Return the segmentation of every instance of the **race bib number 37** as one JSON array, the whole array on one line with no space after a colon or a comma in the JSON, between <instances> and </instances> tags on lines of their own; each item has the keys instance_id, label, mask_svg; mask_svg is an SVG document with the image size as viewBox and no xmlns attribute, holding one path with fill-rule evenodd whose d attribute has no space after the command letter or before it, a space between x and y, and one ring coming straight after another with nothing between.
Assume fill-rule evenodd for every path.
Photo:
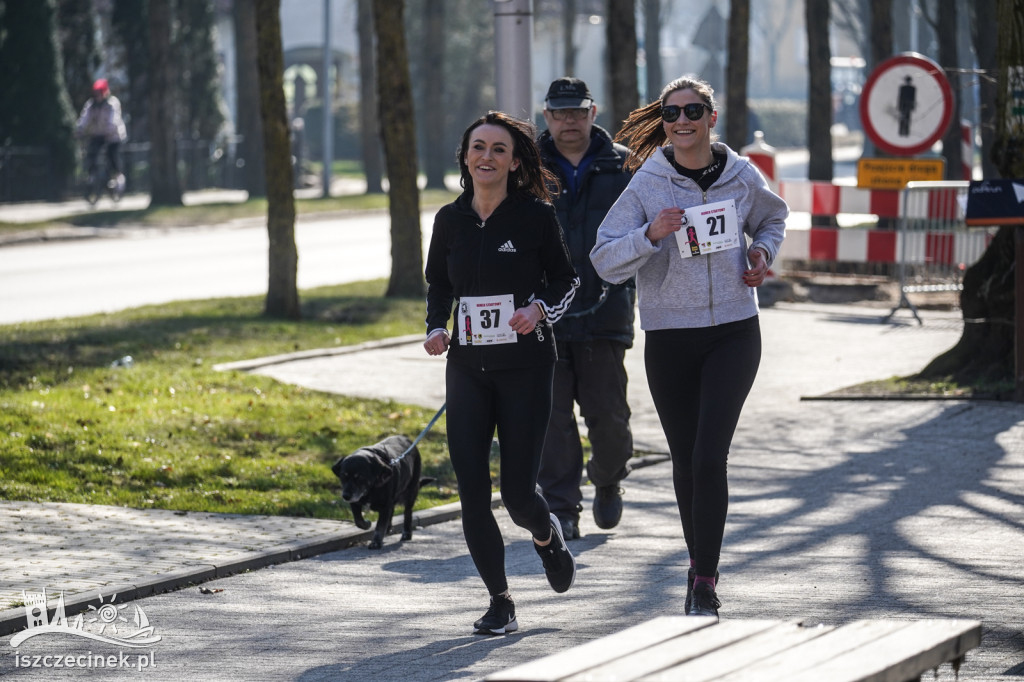
<instances>
[{"instance_id":1,"label":"race bib number 37","mask_svg":"<svg viewBox=\"0 0 1024 682\"><path fill-rule=\"evenodd\" d=\"M739 247L742 242L734 200L725 201L685 208L684 216L686 220L681 231L676 233L677 244L682 257L686 258Z\"/></svg>"},{"instance_id":2,"label":"race bib number 37","mask_svg":"<svg viewBox=\"0 0 1024 682\"><path fill-rule=\"evenodd\" d=\"M504 295L477 297L461 297L458 308L459 322L459 340L462 345L482 345L512 343L517 343L517 335L510 327L508 322L515 311L512 294Z\"/></svg>"}]
</instances>

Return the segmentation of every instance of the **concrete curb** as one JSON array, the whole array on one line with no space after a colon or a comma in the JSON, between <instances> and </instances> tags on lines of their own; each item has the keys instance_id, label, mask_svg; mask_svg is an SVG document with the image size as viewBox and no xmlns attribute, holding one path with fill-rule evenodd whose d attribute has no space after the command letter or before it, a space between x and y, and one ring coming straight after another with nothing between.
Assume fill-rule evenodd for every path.
<instances>
[{"instance_id":1,"label":"concrete curb","mask_svg":"<svg viewBox=\"0 0 1024 682\"><path fill-rule=\"evenodd\" d=\"M8 233L0 236L0 246L27 244L51 241L61 241L98 238L106 236L122 236L118 235L103 234L102 228L86 227L59 226L37 230L28 230Z\"/></svg>"},{"instance_id":2,"label":"concrete curb","mask_svg":"<svg viewBox=\"0 0 1024 682\"><path fill-rule=\"evenodd\" d=\"M388 348L425 341L425 335L416 334L366 342L354 345L332 348L322 348L232 362L214 365L214 371L249 371L263 367L299 360L349 354L369 350Z\"/></svg>"}]
</instances>

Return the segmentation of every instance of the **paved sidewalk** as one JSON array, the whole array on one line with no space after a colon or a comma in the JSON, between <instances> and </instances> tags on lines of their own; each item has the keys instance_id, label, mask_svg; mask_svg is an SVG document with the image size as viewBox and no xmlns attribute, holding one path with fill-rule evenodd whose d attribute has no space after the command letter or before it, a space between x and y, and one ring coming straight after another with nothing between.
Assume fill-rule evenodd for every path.
<instances>
[{"instance_id":1,"label":"paved sidewalk","mask_svg":"<svg viewBox=\"0 0 1024 682\"><path fill-rule=\"evenodd\" d=\"M623 523L612 531L598 531L585 511L582 539L570 544L580 563L577 585L564 596L549 591L526 535L500 510L510 582L519 610L520 633L510 637L474 638L469 627L486 606L486 595L464 546L459 523L434 523L457 515L451 508L423 515L414 539L406 544L389 535L380 553L358 546L332 551L369 536L348 524L326 521L129 510L79 505L2 503L0 595L7 602L45 587L52 601L62 589L68 601L152 594L138 602L162 639L149 648L157 664L143 673L146 680L335 680L340 679L471 680L601 636L658 615L678 615L685 585L685 557L668 466L653 456L627 479ZM1024 580L1020 571L1024 529L1024 411L1019 404L989 402L806 400L861 381L911 373L960 338L959 314L923 311L924 326L906 318L879 324L887 309L781 304L762 313L764 352L761 370L737 433L730 461L731 508L722 562L722 618L802 619L806 623L842 623L861 618L976 618L986 627L981 647L967 656L959 679L1010 682L1024 675ZM417 340L323 357L283 358L254 370L314 388L438 407L443 398L443 361L427 358ZM14 648L0 642L0 675L31 679L119 679L129 671L77 670L73 673L15 667L14 651L26 655L107 651L102 644L39 635ZM627 357L634 427L640 447L656 454L665 448L642 376L642 333ZM0 622L25 624L23 608L0 613ZM160 593L202 579L200 587ZM942 667L938 679L954 679L949 666ZM271 569L239 572L283 560Z\"/></svg>"}]
</instances>

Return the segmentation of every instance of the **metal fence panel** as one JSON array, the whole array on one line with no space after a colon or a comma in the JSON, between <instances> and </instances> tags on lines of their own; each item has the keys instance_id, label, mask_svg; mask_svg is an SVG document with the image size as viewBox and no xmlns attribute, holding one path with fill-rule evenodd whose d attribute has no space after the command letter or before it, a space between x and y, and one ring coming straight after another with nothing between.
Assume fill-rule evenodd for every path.
<instances>
[{"instance_id":1,"label":"metal fence panel","mask_svg":"<svg viewBox=\"0 0 1024 682\"><path fill-rule=\"evenodd\" d=\"M51 156L47 147L28 147L0 146L0 203L32 201L54 201L81 196L88 181L80 160L66 186L57 186L51 167ZM176 141L177 164L183 191L192 191L212 188L239 189L242 185L241 168L244 164L244 139L240 136L225 136L217 141L180 139ZM121 148L122 165L129 193L148 192L150 188L149 160L149 142L125 142Z\"/></svg>"},{"instance_id":2,"label":"metal fence panel","mask_svg":"<svg viewBox=\"0 0 1024 682\"><path fill-rule=\"evenodd\" d=\"M942 181L937 182L910 182L901 195L897 234L897 267L900 291L900 301L885 319L888 319L900 308L909 308L917 321L921 322L917 309L909 299L908 294L943 291L961 291L964 272L982 256L997 228L968 228L964 219L969 181Z\"/></svg>"},{"instance_id":3,"label":"metal fence panel","mask_svg":"<svg viewBox=\"0 0 1024 682\"><path fill-rule=\"evenodd\" d=\"M52 157L49 149L43 147L21 146L0 146L0 202L53 200L59 198L60 188L53 185Z\"/></svg>"}]
</instances>

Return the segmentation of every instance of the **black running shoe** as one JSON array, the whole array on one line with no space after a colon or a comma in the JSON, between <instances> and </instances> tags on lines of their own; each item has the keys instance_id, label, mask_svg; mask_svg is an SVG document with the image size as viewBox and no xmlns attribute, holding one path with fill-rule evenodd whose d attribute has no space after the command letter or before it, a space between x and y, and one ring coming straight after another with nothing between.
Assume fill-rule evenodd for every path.
<instances>
[{"instance_id":1,"label":"black running shoe","mask_svg":"<svg viewBox=\"0 0 1024 682\"><path fill-rule=\"evenodd\" d=\"M495 635L513 632L518 629L514 602L510 596L497 595L491 597L490 605L484 616L474 622L475 634Z\"/></svg>"},{"instance_id":2,"label":"black running shoe","mask_svg":"<svg viewBox=\"0 0 1024 682\"><path fill-rule=\"evenodd\" d=\"M694 586L692 602L687 612L687 616L709 616L718 619L718 609L722 606L716 594L715 590L706 583L701 583Z\"/></svg>"},{"instance_id":3,"label":"black running shoe","mask_svg":"<svg viewBox=\"0 0 1024 682\"><path fill-rule=\"evenodd\" d=\"M621 518L623 509L622 490L616 483L611 485L596 487L592 510L596 526L602 529L611 529L617 526Z\"/></svg>"},{"instance_id":4,"label":"black running shoe","mask_svg":"<svg viewBox=\"0 0 1024 682\"><path fill-rule=\"evenodd\" d=\"M691 567L688 570L687 589L684 604L684 615L689 613L690 608L692 601L692 596L696 574L695 573L695 568ZM716 585L719 580L719 573L716 569L715 579Z\"/></svg>"},{"instance_id":5,"label":"black running shoe","mask_svg":"<svg viewBox=\"0 0 1024 682\"><path fill-rule=\"evenodd\" d=\"M565 516L563 517L558 517L561 527L563 536L566 541L578 539L581 537L577 519Z\"/></svg>"},{"instance_id":6,"label":"black running shoe","mask_svg":"<svg viewBox=\"0 0 1024 682\"><path fill-rule=\"evenodd\" d=\"M563 593L572 587L575 579L576 571L575 561L565 542L562 532L560 521L554 514L550 514L551 540L546 546L537 545L534 541L534 548L541 557L549 583L556 593Z\"/></svg>"}]
</instances>

